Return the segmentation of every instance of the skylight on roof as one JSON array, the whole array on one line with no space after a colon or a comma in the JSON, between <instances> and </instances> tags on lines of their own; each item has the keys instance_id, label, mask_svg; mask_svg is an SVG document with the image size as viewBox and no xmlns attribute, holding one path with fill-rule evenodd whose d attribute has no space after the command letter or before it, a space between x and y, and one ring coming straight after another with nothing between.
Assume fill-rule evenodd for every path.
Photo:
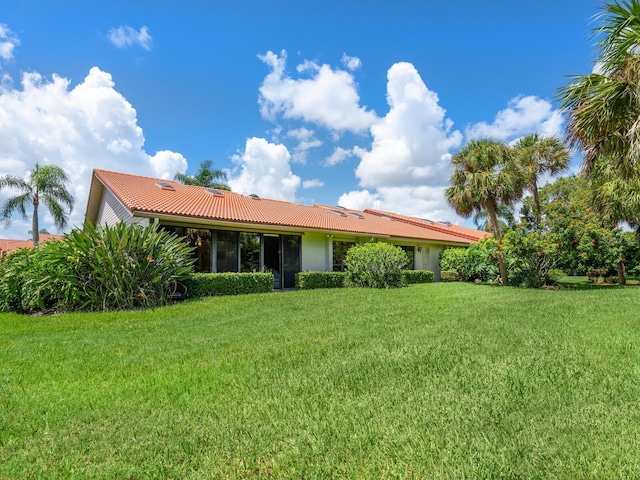
<instances>
[{"instance_id":1,"label":"skylight on roof","mask_svg":"<svg viewBox=\"0 0 640 480\"><path fill-rule=\"evenodd\" d=\"M209 188L205 190L210 194L216 196L223 196L222 192L220 190L211 188Z\"/></svg>"},{"instance_id":2,"label":"skylight on roof","mask_svg":"<svg viewBox=\"0 0 640 480\"><path fill-rule=\"evenodd\" d=\"M250 194L249 197L251 197L251 198L259 200L261 198L256 194Z\"/></svg>"},{"instance_id":3,"label":"skylight on roof","mask_svg":"<svg viewBox=\"0 0 640 480\"><path fill-rule=\"evenodd\" d=\"M167 182L157 182L156 185L164 190L171 190L171 191L175 190L174 186L171 184Z\"/></svg>"},{"instance_id":4,"label":"skylight on roof","mask_svg":"<svg viewBox=\"0 0 640 480\"><path fill-rule=\"evenodd\" d=\"M331 209L333 210L328 210L329 212L335 215L341 216L345 216L345 215L343 211L335 210Z\"/></svg>"},{"instance_id":5,"label":"skylight on roof","mask_svg":"<svg viewBox=\"0 0 640 480\"><path fill-rule=\"evenodd\" d=\"M359 213L355 212L347 212L348 215L361 219L364 219L364 216Z\"/></svg>"}]
</instances>

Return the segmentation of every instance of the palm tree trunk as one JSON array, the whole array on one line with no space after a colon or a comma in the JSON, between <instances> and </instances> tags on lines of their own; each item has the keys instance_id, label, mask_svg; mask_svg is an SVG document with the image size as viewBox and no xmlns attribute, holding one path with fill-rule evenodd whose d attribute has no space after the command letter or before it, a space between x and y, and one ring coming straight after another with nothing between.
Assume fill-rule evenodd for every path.
<instances>
[{"instance_id":1,"label":"palm tree trunk","mask_svg":"<svg viewBox=\"0 0 640 480\"><path fill-rule=\"evenodd\" d=\"M34 197L33 204L32 230L32 236L34 248L38 246L39 240L39 227L38 214L39 198L37 192Z\"/></svg>"},{"instance_id":2,"label":"palm tree trunk","mask_svg":"<svg viewBox=\"0 0 640 480\"><path fill-rule=\"evenodd\" d=\"M535 211L536 219L536 230L540 229L541 221L541 207L538 188L536 183L533 183L532 188L531 188L533 196L536 212Z\"/></svg>"},{"instance_id":3,"label":"palm tree trunk","mask_svg":"<svg viewBox=\"0 0 640 480\"><path fill-rule=\"evenodd\" d=\"M502 249L502 238L499 227L498 222L496 210L497 210L496 205L492 202L487 202L486 206L489 216L489 218L494 230L494 234L498 242L498 250L497 254L500 272L501 280L502 285L508 285L508 275L505 262L504 255Z\"/></svg>"}]
</instances>

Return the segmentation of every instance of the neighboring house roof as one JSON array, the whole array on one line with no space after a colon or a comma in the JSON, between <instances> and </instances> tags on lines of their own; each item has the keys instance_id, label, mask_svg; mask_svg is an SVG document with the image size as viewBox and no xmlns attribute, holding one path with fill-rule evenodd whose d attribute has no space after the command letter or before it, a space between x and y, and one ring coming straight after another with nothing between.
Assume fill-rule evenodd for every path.
<instances>
[{"instance_id":1,"label":"neighboring house roof","mask_svg":"<svg viewBox=\"0 0 640 480\"><path fill-rule=\"evenodd\" d=\"M186 185L173 181L94 169L87 208L86 218L93 223L97 221L103 188L107 188L134 216L166 219L197 219L206 223L218 222L236 224L245 228L251 225L281 227L302 231L314 230L335 234L343 233L364 236L403 238L466 245L483 237L486 233L466 228L442 224L433 225L421 219L372 210L360 211L324 205L303 205L227 191L214 191L203 187Z\"/></svg>"},{"instance_id":2,"label":"neighboring house roof","mask_svg":"<svg viewBox=\"0 0 640 480\"><path fill-rule=\"evenodd\" d=\"M26 240L0 239L0 251L5 253L22 248L29 248L33 247L33 239ZM41 243L51 240L61 240L63 237L63 235L50 234L40 234L39 238Z\"/></svg>"}]
</instances>

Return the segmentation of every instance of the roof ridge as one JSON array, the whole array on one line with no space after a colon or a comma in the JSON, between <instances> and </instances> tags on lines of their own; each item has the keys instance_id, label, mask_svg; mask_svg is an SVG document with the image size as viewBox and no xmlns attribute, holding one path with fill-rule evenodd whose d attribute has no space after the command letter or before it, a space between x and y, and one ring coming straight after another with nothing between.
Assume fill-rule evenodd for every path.
<instances>
[{"instance_id":1,"label":"roof ridge","mask_svg":"<svg viewBox=\"0 0 640 480\"><path fill-rule=\"evenodd\" d=\"M417 217L406 216L400 214L372 209L366 209L365 212L380 216L389 216L401 222L414 225L444 233L449 234L463 238L473 240L478 240L478 237L471 234L467 234L463 232L456 231L449 228L436 226L435 223L429 223Z\"/></svg>"}]
</instances>

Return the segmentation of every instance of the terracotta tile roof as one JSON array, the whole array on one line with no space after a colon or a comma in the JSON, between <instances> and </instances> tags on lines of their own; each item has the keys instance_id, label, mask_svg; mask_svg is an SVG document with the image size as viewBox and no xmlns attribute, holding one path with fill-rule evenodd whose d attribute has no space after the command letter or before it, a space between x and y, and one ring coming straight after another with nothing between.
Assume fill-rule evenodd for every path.
<instances>
[{"instance_id":1,"label":"terracotta tile roof","mask_svg":"<svg viewBox=\"0 0 640 480\"><path fill-rule=\"evenodd\" d=\"M0 251L5 253L22 248L29 248L33 247L33 242L31 239L27 240L4 239L0 239ZM63 235L49 234L40 234L40 243L55 239L60 240L63 238Z\"/></svg>"},{"instance_id":2,"label":"terracotta tile roof","mask_svg":"<svg viewBox=\"0 0 640 480\"><path fill-rule=\"evenodd\" d=\"M397 215L392 219L367 211L358 211L323 205L306 205L249 196L227 191L219 191L217 195L209 193L206 188L186 185L173 181L100 170L94 170L94 177L113 193L132 213L144 216L170 216L187 217L201 220L237 223L243 226L258 225L320 231L337 234L341 232L364 236L403 238L450 243L467 244L480 238L485 232L476 237L463 230L451 228L427 228L427 223L402 221L401 218L411 218ZM91 218L88 206L87 216L94 223L97 218Z\"/></svg>"},{"instance_id":3,"label":"terracotta tile roof","mask_svg":"<svg viewBox=\"0 0 640 480\"><path fill-rule=\"evenodd\" d=\"M487 232L452 224L448 222L437 222L426 219L405 216L399 214L371 209L366 209L365 212L384 217L390 217L395 220L419 226L436 231L457 235L475 242L485 237L491 235Z\"/></svg>"}]
</instances>

